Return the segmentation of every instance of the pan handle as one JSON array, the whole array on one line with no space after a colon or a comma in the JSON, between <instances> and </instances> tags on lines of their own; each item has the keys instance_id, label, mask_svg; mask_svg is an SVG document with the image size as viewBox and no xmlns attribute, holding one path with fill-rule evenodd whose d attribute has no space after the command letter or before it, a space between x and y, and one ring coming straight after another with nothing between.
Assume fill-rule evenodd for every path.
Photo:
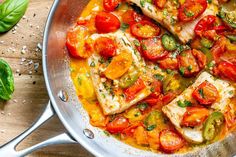
<instances>
[{"instance_id":1,"label":"pan handle","mask_svg":"<svg viewBox=\"0 0 236 157\"><path fill-rule=\"evenodd\" d=\"M63 133L59 135L42 142L30 147L23 150L17 151L16 150L17 145L34 131L39 127L46 122L55 115L55 113L53 109L50 100L46 108L43 113L39 118L31 127L15 138L9 142L1 146L0 147L0 157L21 157L31 153L36 150L50 145L61 144L73 144L78 143L68 134L70 133Z\"/></svg>"}]
</instances>

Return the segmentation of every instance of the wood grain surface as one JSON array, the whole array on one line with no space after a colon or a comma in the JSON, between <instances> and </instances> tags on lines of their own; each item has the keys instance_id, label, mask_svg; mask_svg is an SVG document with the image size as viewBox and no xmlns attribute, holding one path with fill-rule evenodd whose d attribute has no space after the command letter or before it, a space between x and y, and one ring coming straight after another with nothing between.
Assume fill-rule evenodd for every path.
<instances>
[{"instance_id":1,"label":"wood grain surface","mask_svg":"<svg viewBox=\"0 0 236 157\"><path fill-rule=\"evenodd\" d=\"M13 69L15 81L15 91L11 100L7 102L0 101L0 145L3 144L21 133L31 125L37 118L43 110L49 99L47 93L42 73L41 60L42 54L37 45L42 42L42 36L44 27L48 13L53 2L53 0L31 0L30 4L24 17L15 28L7 33L0 36L0 57L8 62ZM59 146L51 146L37 151L27 156L31 157L90 157L92 155L79 145L61 145ZM63 126L57 117L55 117L47 124L35 132L23 142L19 145L18 150L35 144L65 131Z\"/></svg>"}]
</instances>

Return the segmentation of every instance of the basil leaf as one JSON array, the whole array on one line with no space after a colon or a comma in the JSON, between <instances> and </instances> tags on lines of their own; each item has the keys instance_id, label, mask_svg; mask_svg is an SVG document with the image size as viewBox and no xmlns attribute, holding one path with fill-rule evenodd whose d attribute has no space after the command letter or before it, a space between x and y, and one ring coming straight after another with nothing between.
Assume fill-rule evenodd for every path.
<instances>
[{"instance_id":1,"label":"basil leaf","mask_svg":"<svg viewBox=\"0 0 236 157\"><path fill-rule=\"evenodd\" d=\"M3 33L8 31L16 24L17 24L24 14L27 8L29 1L30 0L5 0L4 2L0 4L0 33Z\"/></svg>"},{"instance_id":2,"label":"basil leaf","mask_svg":"<svg viewBox=\"0 0 236 157\"><path fill-rule=\"evenodd\" d=\"M178 106L184 108L192 105L192 103L191 102L186 100L182 101L178 100L177 102Z\"/></svg>"},{"instance_id":3,"label":"basil leaf","mask_svg":"<svg viewBox=\"0 0 236 157\"><path fill-rule=\"evenodd\" d=\"M7 100L11 99L11 96L14 90L14 80L12 71L10 67L7 62L3 61L5 60L0 59L0 99L5 100Z\"/></svg>"}]
</instances>

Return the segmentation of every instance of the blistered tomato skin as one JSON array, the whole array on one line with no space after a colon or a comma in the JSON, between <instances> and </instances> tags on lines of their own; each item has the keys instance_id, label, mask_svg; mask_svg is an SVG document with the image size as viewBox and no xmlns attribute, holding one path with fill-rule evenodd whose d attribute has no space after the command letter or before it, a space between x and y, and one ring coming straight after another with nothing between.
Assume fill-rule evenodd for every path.
<instances>
[{"instance_id":1,"label":"blistered tomato skin","mask_svg":"<svg viewBox=\"0 0 236 157\"><path fill-rule=\"evenodd\" d=\"M107 33L114 32L120 28L120 22L119 20L114 14L106 12L100 12L96 15L95 20L95 24L96 28L99 33Z\"/></svg>"},{"instance_id":2,"label":"blistered tomato skin","mask_svg":"<svg viewBox=\"0 0 236 157\"><path fill-rule=\"evenodd\" d=\"M198 17L206 10L207 6L207 1L205 0L187 0L183 3L185 4L182 4L178 10L178 17L180 21L185 22L189 22L194 20Z\"/></svg>"},{"instance_id":3,"label":"blistered tomato skin","mask_svg":"<svg viewBox=\"0 0 236 157\"><path fill-rule=\"evenodd\" d=\"M103 6L105 10L110 12L113 11L118 7L121 2L121 0L103 0Z\"/></svg>"},{"instance_id":4,"label":"blistered tomato skin","mask_svg":"<svg viewBox=\"0 0 236 157\"><path fill-rule=\"evenodd\" d=\"M105 37L102 37L98 38L95 42L94 46L96 51L104 57L107 58L115 56L117 48L115 43L112 39Z\"/></svg>"},{"instance_id":5,"label":"blistered tomato skin","mask_svg":"<svg viewBox=\"0 0 236 157\"><path fill-rule=\"evenodd\" d=\"M111 122L107 124L106 129L108 131L111 133L116 134L114 133L119 133L121 132L129 126L129 122L127 118L123 117L118 117L116 118Z\"/></svg>"},{"instance_id":6,"label":"blistered tomato skin","mask_svg":"<svg viewBox=\"0 0 236 157\"><path fill-rule=\"evenodd\" d=\"M218 99L219 95L218 91L214 85L206 81L202 83L193 91L192 95L194 99L195 98L200 104L206 105L210 105L216 101Z\"/></svg>"}]
</instances>

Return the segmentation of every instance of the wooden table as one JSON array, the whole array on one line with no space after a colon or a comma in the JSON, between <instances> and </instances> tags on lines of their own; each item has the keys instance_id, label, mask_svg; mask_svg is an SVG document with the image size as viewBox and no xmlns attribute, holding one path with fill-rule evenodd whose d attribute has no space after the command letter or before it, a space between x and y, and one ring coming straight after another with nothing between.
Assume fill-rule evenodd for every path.
<instances>
[{"instance_id":1,"label":"wooden table","mask_svg":"<svg viewBox=\"0 0 236 157\"><path fill-rule=\"evenodd\" d=\"M39 48L42 41L42 35L46 19L51 6L54 0L31 0L27 11L24 17L15 28L7 33L0 36L0 57L8 62L13 69L15 81L15 91L11 100L7 102L0 101L0 145L10 140L22 132L34 122L41 113L49 99L47 93L42 72L42 64L41 60L42 54ZM79 145L62 145L58 146L52 146L33 153L28 157L76 157L88 157L92 155ZM21 149L39 142L61 133L65 130L58 118L56 117L50 121L50 125L43 126L24 141L18 148Z\"/></svg>"}]
</instances>

